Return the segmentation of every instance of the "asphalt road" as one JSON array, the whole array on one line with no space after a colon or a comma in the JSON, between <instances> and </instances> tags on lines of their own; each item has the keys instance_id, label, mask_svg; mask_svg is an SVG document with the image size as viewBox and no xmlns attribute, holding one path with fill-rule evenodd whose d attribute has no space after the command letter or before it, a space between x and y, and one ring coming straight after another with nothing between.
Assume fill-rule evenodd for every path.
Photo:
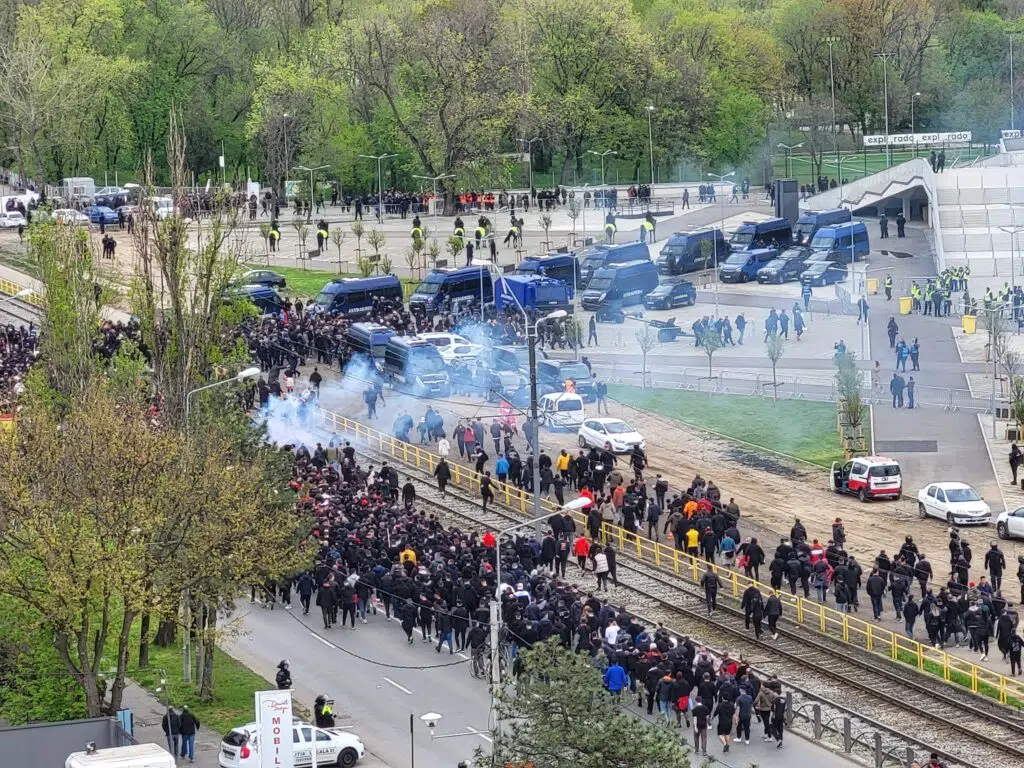
<instances>
[{"instance_id":1,"label":"asphalt road","mask_svg":"<svg viewBox=\"0 0 1024 768\"><path fill-rule=\"evenodd\" d=\"M283 657L291 661L296 698L310 706L317 692L333 697L339 725L353 727L370 750L359 766L410 766L409 714L414 714L415 765L419 768L455 768L460 761L470 759L477 746L487 750L489 698L486 684L471 677L467 664L459 655L437 654L431 644L424 643L417 634L413 646L408 645L397 623L385 624L382 615L371 616L367 625L357 624L356 630L337 628L323 630L317 610L303 618L300 611L266 610L246 605L236 620L238 632L225 644L226 650L260 673L271 677L277 664ZM818 768L849 768L853 762L789 733L783 750L762 743L760 730L755 724L750 745L736 745L725 755L713 734L709 735L709 755L726 768L740 768L754 763L762 768L788 768L794 765L814 765ZM442 714L436 734L470 733L466 736L431 741L427 729L418 718L429 711ZM440 666L462 661L454 666Z\"/></svg>"}]
</instances>

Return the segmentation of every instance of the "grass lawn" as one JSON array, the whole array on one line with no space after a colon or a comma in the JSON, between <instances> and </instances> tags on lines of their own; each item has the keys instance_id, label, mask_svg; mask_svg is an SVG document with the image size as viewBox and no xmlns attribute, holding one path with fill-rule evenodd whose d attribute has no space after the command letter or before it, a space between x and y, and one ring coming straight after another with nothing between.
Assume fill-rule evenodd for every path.
<instances>
[{"instance_id":1,"label":"grass lawn","mask_svg":"<svg viewBox=\"0 0 1024 768\"><path fill-rule=\"evenodd\" d=\"M840 155L843 160L843 179L854 180L886 169L886 154L884 150L873 149L867 152L840 151ZM794 152L790 158L789 171L800 183L806 183L814 180L811 161L808 155ZM984 153L982 147L954 148L946 150L946 167L949 168L958 157L963 164ZM915 153L914 149L895 150L891 151L892 165L896 165L918 157L928 158L931 146L920 146ZM787 172L787 159L783 150L773 156L773 172L776 178L785 177ZM822 173L830 178L838 178L838 170L834 155L830 152L826 152L822 166Z\"/></svg>"},{"instance_id":2,"label":"grass lawn","mask_svg":"<svg viewBox=\"0 0 1024 768\"><path fill-rule=\"evenodd\" d=\"M345 272L339 273L335 271L311 269L304 269L293 267L283 267L274 265L268 268L286 278L287 284L284 293L288 295L299 295L305 297L315 297L325 284L336 278L347 277L363 277L360 273ZM419 279L400 278L406 296L411 295L413 287L419 283ZM267 269L265 265L249 264L247 268L258 269Z\"/></svg>"},{"instance_id":3,"label":"grass lawn","mask_svg":"<svg viewBox=\"0 0 1024 768\"><path fill-rule=\"evenodd\" d=\"M774 401L750 396L700 393L676 390L647 390L621 385L609 385L609 397L631 406L700 428L708 429L745 442L820 465L829 466L833 460L841 460L843 455L836 426L836 410L834 404L791 400Z\"/></svg>"},{"instance_id":4,"label":"grass lawn","mask_svg":"<svg viewBox=\"0 0 1024 768\"><path fill-rule=\"evenodd\" d=\"M163 701L164 694L155 692L156 688L161 687L162 670L166 670L170 703L177 707L187 704L205 727L216 733L225 733L233 727L250 722L254 716L254 691L275 689L276 685L253 672L241 663L219 649L214 652L214 700L207 704L200 703L196 686L183 683L180 637L174 646L165 649L150 645L150 664L146 670L138 669L138 623L133 629L131 660L128 672L129 677ZM195 671L193 667L193 681L195 681Z\"/></svg>"}]
</instances>

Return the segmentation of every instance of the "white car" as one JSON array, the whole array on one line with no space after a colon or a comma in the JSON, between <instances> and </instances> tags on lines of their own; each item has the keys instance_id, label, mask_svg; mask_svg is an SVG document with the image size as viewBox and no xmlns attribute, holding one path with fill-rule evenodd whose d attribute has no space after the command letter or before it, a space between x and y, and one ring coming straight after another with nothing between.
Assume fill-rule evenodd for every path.
<instances>
[{"instance_id":1,"label":"white car","mask_svg":"<svg viewBox=\"0 0 1024 768\"><path fill-rule=\"evenodd\" d=\"M999 537L1004 539L1013 538L1024 538L1024 507L1019 507L1011 511L1010 510L1004 511L997 516L996 527L997 533Z\"/></svg>"},{"instance_id":2,"label":"white car","mask_svg":"<svg viewBox=\"0 0 1024 768\"><path fill-rule=\"evenodd\" d=\"M459 345L471 345L470 341L459 334L443 332L430 332L419 334L418 337L427 341L438 348L438 352L444 356L445 351Z\"/></svg>"},{"instance_id":3,"label":"white car","mask_svg":"<svg viewBox=\"0 0 1024 768\"><path fill-rule=\"evenodd\" d=\"M940 482L927 485L918 492L918 505L921 518L932 517L941 519L952 525L984 525L991 522L991 509L971 486L957 482Z\"/></svg>"},{"instance_id":4,"label":"white car","mask_svg":"<svg viewBox=\"0 0 1024 768\"><path fill-rule=\"evenodd\" d=\"M481 345L468 343L464 344L455 344L448 346L438 348L439 353L446 365L451 365L455 363L469 363L475 360L484 349Z\"/></svg>"},{"instance_id":5,"label":"white car","mask_svg":"<svg viewBox=\"0 0 1024 768\"><path fill-rule=\"evenodd\" d=\"M5 212L0 212L0 228L6 229L10 229L28 225L26 218L20 212L14 211L7 211Z\"/></svg>"},{"instance_id":6,"label":"white car","mask_svg":"<svg viewBox=\"0 0 1024 768\"><path fill-rule=\"evenodd\" d=\"M89 217L74 209L55 209L52 214L59 223L67 224L88 226L90 223Z\"/></svg>"},{"instance_id":7,"label":"white car","mask_svg":"<svg viewBox=\"0 0 1024 768\"><path fill-rule=\"evenodd\" d=\"M339 766L343 768L353 767L364 754L365 747L358 736L350 731L337 728L321 729L296 719L293 723L293 744L294 766L312 766L312 747L314 739L316 743L317 766ZM259 768L259 748L256 722L233 729L223 737L219 754L219 765L223 768Z\"/></svg>"},{"instance_id":8,"label":"white car","mask_svg":"<svg viewBox=\"0 0 1024 768\"><path fill-rule=\"evenodd\" d=\"M583 400L581 396L565 392L542 395L538 404L538 416L541 424L549 429L570 431L582 427L586 419Z\"/></svg>"},{"instance_id":9,"label":"white car","mask_svg":"<svg viewBox=\"0 0 1024 768\"><path fill-rule=\"evenodd\" d=\"M637 444L643 451L646 447L646 442L642 435L629 424L620 418L587 418L578 430L578 444L582 447L595 447L602 450L609 443L612 453L629 453Z\"/></svg>"}]
</instances>

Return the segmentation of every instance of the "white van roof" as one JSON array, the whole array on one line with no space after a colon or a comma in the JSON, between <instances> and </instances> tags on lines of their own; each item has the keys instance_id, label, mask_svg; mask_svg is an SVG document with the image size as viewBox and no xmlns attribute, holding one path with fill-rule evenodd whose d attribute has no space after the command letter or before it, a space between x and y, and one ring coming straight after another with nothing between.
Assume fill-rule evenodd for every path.
<instances>
[{"instance_id":1,"label":"white van roof","mask_svg":"<svg viewBox=\"0 0 1024 768\"><path fill-rule=\"evenodd\" d=\"M71 753L65 763L65 768L175 768L175 758L158 744L136 744L127 746L102 749L90 754L83 752Z\"/></svg>"},{"instance_id":2,"label":"white van roof","mask_svg":"<svg viewBox=\"0 0 1024 768\"><path fill-rule=\"evenodd\" d=\"M558 402L564 400L577 400L582 401L582 397L577 393L559 392L557 393L549 393L542 396L540 400L549 400L553 402Z\"/></svg>"}]
</instances>

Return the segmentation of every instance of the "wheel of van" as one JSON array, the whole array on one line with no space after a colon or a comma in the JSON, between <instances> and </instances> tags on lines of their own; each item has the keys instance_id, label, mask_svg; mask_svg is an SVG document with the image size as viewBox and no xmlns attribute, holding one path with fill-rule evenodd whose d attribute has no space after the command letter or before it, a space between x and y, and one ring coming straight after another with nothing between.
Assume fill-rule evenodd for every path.
<instances>
[{"instance_id":1,"label":"wheel of van","mask_svg":"<svg viewBox=\"0 0 1024 768\"><path fill-rule=\"evenodd\" d=\"M1009 537L1008 529L1005 523L999 522L996 529L998 537L1002 539L1008 539Z\"/></svg>"},{"instance_id":2,"label":"wheel of van","mask_svg":"<svg viewBox=\"0 0 1024 768\"><path fill-rule=\"evenodd\" d=\"M578 438L578 445L582 448L586 448L587 446L585 438L581 435L579 435Z\"/></svg>"},{"instance_id":3,"label":"wheel of van","mask_svg":"<svg viewBox=\"0 0 1024 768\"><path fill-rule=\"evenodd\" d=\"M356 750L352 748L345 748L340 754L337 761L337 765L343 768L350 768L355 765L358 760L358 754Z\"/></svg>"},{"instance_id":4,"label":"wheel of van","mask_svg":"<svg viewBox=\"0 0 1024 768\"><path fill-rule=\"evenodd\" d=\"M861 487L858 492L858 499L863 503L868 501L866 490L866 488Z\"/></svg>"},{"instance_id":5,"label":"wheel of van","mask_svg":"<svg viewBox=\"0 0 1024 768\"><path fill-rule=\"evenodd\" d=\"M953 513L949 512L948 514L947 512L946 519L947 523L951 526L955 525L955 523Z\"/></svg>"},{"instance_id":6,"label":"wheel of van","mask_svg":"<svg viewBox=\"0 0 1024 768\"><path fill-rule=\"evenodd\" d=\"M919 516L922 518L927 518L927 514L925 506L923 503L919 502L918 506L919 512Z\"/></svg>"}]
</instances>

